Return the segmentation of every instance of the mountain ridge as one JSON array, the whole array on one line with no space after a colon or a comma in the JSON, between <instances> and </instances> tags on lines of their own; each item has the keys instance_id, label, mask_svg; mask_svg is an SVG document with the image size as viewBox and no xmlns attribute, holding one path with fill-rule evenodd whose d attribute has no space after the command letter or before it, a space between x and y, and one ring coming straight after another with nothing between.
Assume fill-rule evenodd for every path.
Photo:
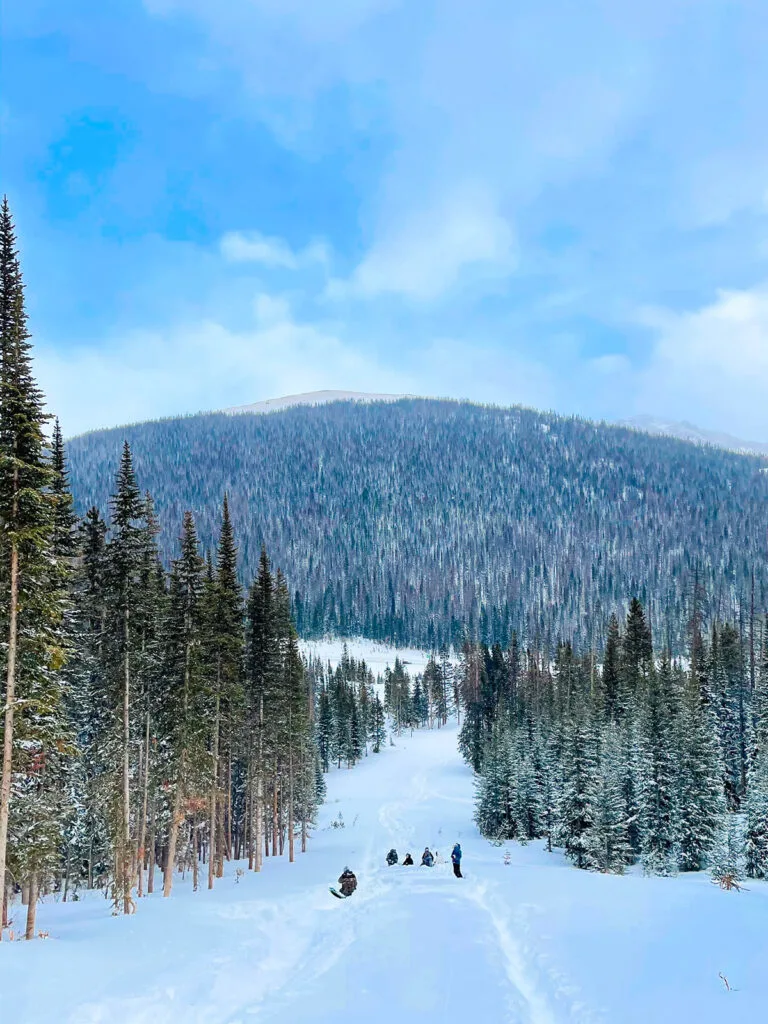
<instances>
[{"instance_id":1,"label":"mountain ridge","mask_svg":"<svg viewBox=\"0 0 768 1024\"><path fill-rule=\"evenodd\" d=\"M388 402L348 401L294 405L274 415L201 414L87 434L68 442L72 487L81 514L94 504L107 516L123 441L131 444L139 487L154 495L161 528L159 543L166 562L175 557L183 512L192 511L204 551L213 549L220 530L221 502L227 493L240 551L241 578L253 579L262 543L290 582L298 628L304 637L333 633L433 647L460 642L464 631L506 644L511 630L546 646L562 635L592 649L611 611L621 612L630 595L646 599L654 623L662 623L672 648L682 649L689 613L689 593L696 574L720 617L737 613L754 569L758 582L757 607L768 604L768 564L762 526L768 493L764 459L615 426L514 407L507 409L452 401L404 399Z\"/></svg>"}]
</instances>

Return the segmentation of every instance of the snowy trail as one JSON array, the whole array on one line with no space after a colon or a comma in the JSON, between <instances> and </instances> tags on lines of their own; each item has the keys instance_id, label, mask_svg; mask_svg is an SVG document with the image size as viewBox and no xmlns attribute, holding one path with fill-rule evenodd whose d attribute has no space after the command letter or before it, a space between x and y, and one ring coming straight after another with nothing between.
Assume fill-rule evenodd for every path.
<instances>
[{"instance_id":1,"label":"snowy trail","mask_svg":"<svg viewBox=\"0 0 768 1024\"><path fill-rule=\"evenodd\" d=\"M522 954L509 933L502 943L485 885L476 878L455 879L447 859L454 840L466 831L472 805L468 774L461 770L462 790L453 801L434 788L431 778L441 781L446 768L450 777L456 768L455 733L447 745L443 736L434 735L399 740L399 745L421 751L422 766L397 750L379 762L374 758L357 770L367 776L365 786L353 771L337 781L335 788L344 819L351 822L349 861L361 881L355 897L334 906L336 916L312 927L313 946L293 970L294 983L272 1002L244 1008L229 1018L231 1023L248 1020L311 1022L344 1022L404 1020L441 1020L453 1014L473 1016L477 1009L477 990L483 991L483 1004L500 1024L549 1024L555 1020L545 1000L525 974ZM432 869L384 865L384 853L394 845L402 856L410 851L418 864L424 845L440 852L444 862Z\"/></svg>"},{"instance_id":2,"label":"snowy trail","mask_svg":"<svg viewBox=\"0 0 768 1024\"><path fill-rule=\"evenodd\" d=\"M449 1019L484 1020L500 1024L724 1024L761 1020L768 997L768 884L753 882L744 894L723 894L702 875L672 879L602 876L577 871L536 843L524 848L510 843L510 866L503 864L504 851L481 840L472 822L473 781L456 750L456 728L403 736L352 770L334 770L328 778L329 796L308 852L291 865L282 859L265 861L263 873L236 877L233 865L213 892L192 893L189 881L177 883L171 901L155 896L142 900L134 918L112 918L103 898L40 906L39 927L52 935L47 942L3 944L0 948L0 1023L5 1024L178 1024L271 1024L434 1023ZM444 858L434 869L384 865L390 846L419 861L425 844ZM350 900L336 901L327 891L347 863L358 874L359 888ZM454 879L447 860L456 839L463 845L465 879Z\"/></svg>"}]
</instances>

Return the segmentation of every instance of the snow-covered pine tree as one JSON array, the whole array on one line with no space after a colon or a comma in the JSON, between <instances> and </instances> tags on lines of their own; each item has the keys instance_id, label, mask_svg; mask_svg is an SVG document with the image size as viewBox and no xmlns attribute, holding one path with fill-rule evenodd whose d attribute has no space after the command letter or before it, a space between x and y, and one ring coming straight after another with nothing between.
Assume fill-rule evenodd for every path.
<instances>
[{"instance_id":1,"label":"snow-covered pine tree","mask_svg":"<svg viewBox=\"0 0 768 1024\"><path fill-rule=\"evenodd\" d=\"M513 737L500 722L494 728L488 742L482 766L475 780L477 796L475 812L475 821L482 835L495 843L521 837L521 823L518 817L519 806L517 798L518 768Z\"/></svg>"},{"instance_id":2,"label":"snow-covered pine tree","mask_svg":"<svg viewBox=\"0 0 768 1024\"><path fill-rule=\"evenodd\" d=\"M585 712L565 724L561 790L558 815L557 844L562 846L567 857L579 868L593 869L598 866L594 855L596 815L595 799L598 779L597 744L594 727Z\"/></svg>"},{"instance_id":3,"label":"snow-covered pine tree","mask_svg":"<svg viewBox=\"0 0 768 1024\"><path fill-rule=\"evenodd\" d=\"M136 481L130 448L126 442L123 448L115 492L111 502L111 535L106 548L106 588L104 638L111 712L113 717L111 734L102 749L113 783L109 803L109 825L112 838L114 863L113 882L115 908L126 914L133 912L132 888L135 875L132 864L134 848L132 832L133 811L132 784L135 778L134 747L135 724L132 715L136 671L140 649L140 637L135 623L142 600L140 572L144 545L144 506Z\"/></svg>"},{"instance_id":4,"label":"snow-covered pine tree","mask_svg":"<svg viewBox=\"0 0 768 1024\"><path fill-rule=\"evenodd\" d=\"M612 614L609 621L607 638L605 648L602 667L602 692L604 715L611 720L616 720L619 714L620 686L620 663L621 641L618 619L615 614Z\"/></svg>"},{"instance_id":5,"label":"snow-covered pine tree","mask_svg":"<svg viewBox=\"0 0 768 1024\"><path fill-rule=\"evenodd\" d=\"M242 676L244 641L244 623L243 598L237 570L237 549L230 515L228 497L225 493L222 511L222 523L218 546L215 572L207 596L208 639L206 653L208 666L211 709L210 730L211 772L209 798L208 844L208 889L214 888L214 878L223 874L223 861L228 852L231 826L230 783L231 764L236 737L236 729L243 706Z\"/></svg>"},{"instance_id":6,"label":"snow-covered pine tree","mask_svg":"<svg viewBox=\"0 0 768 1024\"><path fill-rule=\"evenodd\" d=\"M169 591L165 674L161 713L168 756L166 765L170 813L162 895L171 896L180 834L190 815L197 812L200 799L210 775L210 760L206 747L207 733L205 691L204 652L202 645L202 606L204 561L200 555L194 519L188 511L183 520L180 555L172 565Z\"/></svg>"},{"instance_id":7,"label":"snow-covered pine tree","mask_svg":"<svg viewBox=\"0 0 768 1024\"><path fill-rule=\"evenodd\" d=\"M680 856L681 827L679 799L679 773L677 740L679 733L680 681L670 662L669 655L664 651L658 671L651 669L647 683L647 697L643 708L642 771L640 776L639 799L641 830L641 853L644 870L649 873L665 875L677 872Z\"/></svg>"},{"instance_id":8,"label":"snow-covered pine tree","mask_svg":"<svg viewBox=\"0 0 768 1024\"><path fill-rule=\"evenodd\" d=\"M590 857L596 869L603 872L621 873L632 860L632 853L629 840L627 814L622 783L621 744L618 726L613 722L602 726L599 742L599 760L594 799L594 827L589 837Z\"/></svg>"},{"instance_id":9,"label":"snow-covered pine tree","mask_svg":"<svg viewBox=\"0 0 768 1024\"><path fill-rule=\"evenodd\" d=\"M724 817L712 857L710 865L710 871L712 878L725 888L731 888L733 883L743 878L744 870L745 840L743 815L734 813L727 813Z\"/></svg>"},{"instance_id":10,"label":"snow-covered pine tree","mask_svg":"<svg viewBox=\"0 0 768 1024\"><path fill-rule=\"evenodd\" d=\"M768 747L764 747L759 750L750 767L749 784L746 806L745 870L748 877L760 879L768 878Z\"/></svg>"},{"instance_id":11,"label":"snow-covered pine tree","mask_svg":"<svg viewBox=\"0 0 768 1024\"><path fill-rule=\"evenodd\" d=\"M63 759L68 741L64 712L62 671L65 659L65 564L55 553L55 522L65 512L57 497L63 486L45 451L43 399L32 374L31 348L24 301L24 287L8 200L4 197L0 214L0 521L0 572L4 678L0 692L3 726L3 749L0 767L0 904L4 904L9 853L13 854L16 876L31 886L26 938L34 937L37 887L53 873L63 831ZM0 912L0 939L7 914Z\"/></svg>"},{"instance_id":12,"label":"snow-covered pine tree","mask_svg":"<svg viewBox=\"0 0 768 1024\"><path fill-rule=\"evenodd\" d=\"M377 692L372 699L371 712L370 739L373 753L379 753L386 740L386 717L383 703Z\"/></svg>"},{"instance_id":13,"label":"snow-covered pine tree","mask_svg":"<svg viewBox=\"0 0 768 1024\"><path fill-rule=\"evenodd\" d=\"M710 704L703 699L700 679L694 675L695 663L692 658L692 666L688 676L682 703L679 742L680 870L697 872L705 867L711 855L721 828L726 808L723 789L723 773L715 714Z\"/></svg>"},{"instance_id":14,"label":"snow-covered pine tree","mask_svg":"<svg viewBox=\"0 0 768 1024\"><path fill-rule=\"evenodd\" d=\"M247 712L243 742L248 790L246 801L249 869L259 868L262 855L270 852L269 820L266 813L268 799L272 806L271 825L272 853L277 854L276 807L277 781L275 774L275 740L279 721L280 653L275 621L274 582L266 549L262 546L258 573L250 588L247 605L246 660L245 672Z\"/></svg>"},{"instance_id":15,"label":"snow-covered pine tree","mask_svg":"<svg viewBox=\"0 0 768 1024\"><path fill-rule=\"evenodd\" d=\"M156 811L159 767L155 753L159 745L158 722L163 685L164 651L164 631L167 612L167 590L165 573L160 561L156 539L159 530L152 497L146 492L143 502L144 529L142 533L139 575L140 600L134 618L138 649L135 661L133 707L134 731L138 736L138 786L136 804L136 838L135 863L138 896L144 896L145 867L148 873L147 886L150 893L154 890L155 830L151 825L156 819Z\"/></svg>"}]
</instances>

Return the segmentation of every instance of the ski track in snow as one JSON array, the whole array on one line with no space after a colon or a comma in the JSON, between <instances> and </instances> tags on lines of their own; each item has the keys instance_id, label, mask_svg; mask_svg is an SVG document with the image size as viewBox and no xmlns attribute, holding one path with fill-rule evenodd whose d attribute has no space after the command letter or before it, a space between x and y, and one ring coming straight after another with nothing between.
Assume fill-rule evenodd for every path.
<instances>
[{"instance_id":1,"label":"ski track in snow","mask_svg":"<svg viewBox=\"0 0 768 1024\"><path fill-rule=\"evenodd\" d=\"M509 845L510 866L503 865L504 850L481 840L473 823L473 781L456 750L456 726L399 737L379 755L369 755L354 770L334 769L328 777L328 798L306 856L297 852L297 864L267 857L262 872L236 878L234 864L212 892L191 893L189 881L176 883L171 901L157 895L141 900L134 918L112 918L102 897L39 908L39 927L51 933L51 941L0 946L0 1019L3 1024L178 1024L405 1024L479 1019L494 1024L655 1024L746 1022L761 1019L768 994L766 977L768 885L753 882L745 894L722 894L704 878L652 879L592 875L565 865L561 854L546 854L541 844ZM357 873L359 885L352 899L337 901L327 891L347 863ZM383 858L391 846L414 857L415 867L387 867ZM454 879L448 856L456 839L464 847L463 879ZM441 854L433 869L418 867L424 845ZM718 973L727 975L735 991L727 992Z\"/></svg>"}]
</instances>

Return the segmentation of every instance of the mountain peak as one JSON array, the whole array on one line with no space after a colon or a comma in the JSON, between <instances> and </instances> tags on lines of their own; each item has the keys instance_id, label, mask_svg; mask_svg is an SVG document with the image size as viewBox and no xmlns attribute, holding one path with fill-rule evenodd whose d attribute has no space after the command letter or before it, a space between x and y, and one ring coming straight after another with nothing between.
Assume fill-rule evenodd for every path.
<instances>
[{"instance_id":1,"label":"mountain peak","mask_svg":"<svg viewBox=\"0 0 768 1024\"><path fill-rule=\"evenodd\" d=\"M227 408L222 411L228 414L257 414L283 410L292 407L301 405L314 406L340 401L361 402L393 402L409 396L404 395L371 393L337 390L322 390L311 392L280 397L241 406Z\"/></svg>"}]
</instances>

